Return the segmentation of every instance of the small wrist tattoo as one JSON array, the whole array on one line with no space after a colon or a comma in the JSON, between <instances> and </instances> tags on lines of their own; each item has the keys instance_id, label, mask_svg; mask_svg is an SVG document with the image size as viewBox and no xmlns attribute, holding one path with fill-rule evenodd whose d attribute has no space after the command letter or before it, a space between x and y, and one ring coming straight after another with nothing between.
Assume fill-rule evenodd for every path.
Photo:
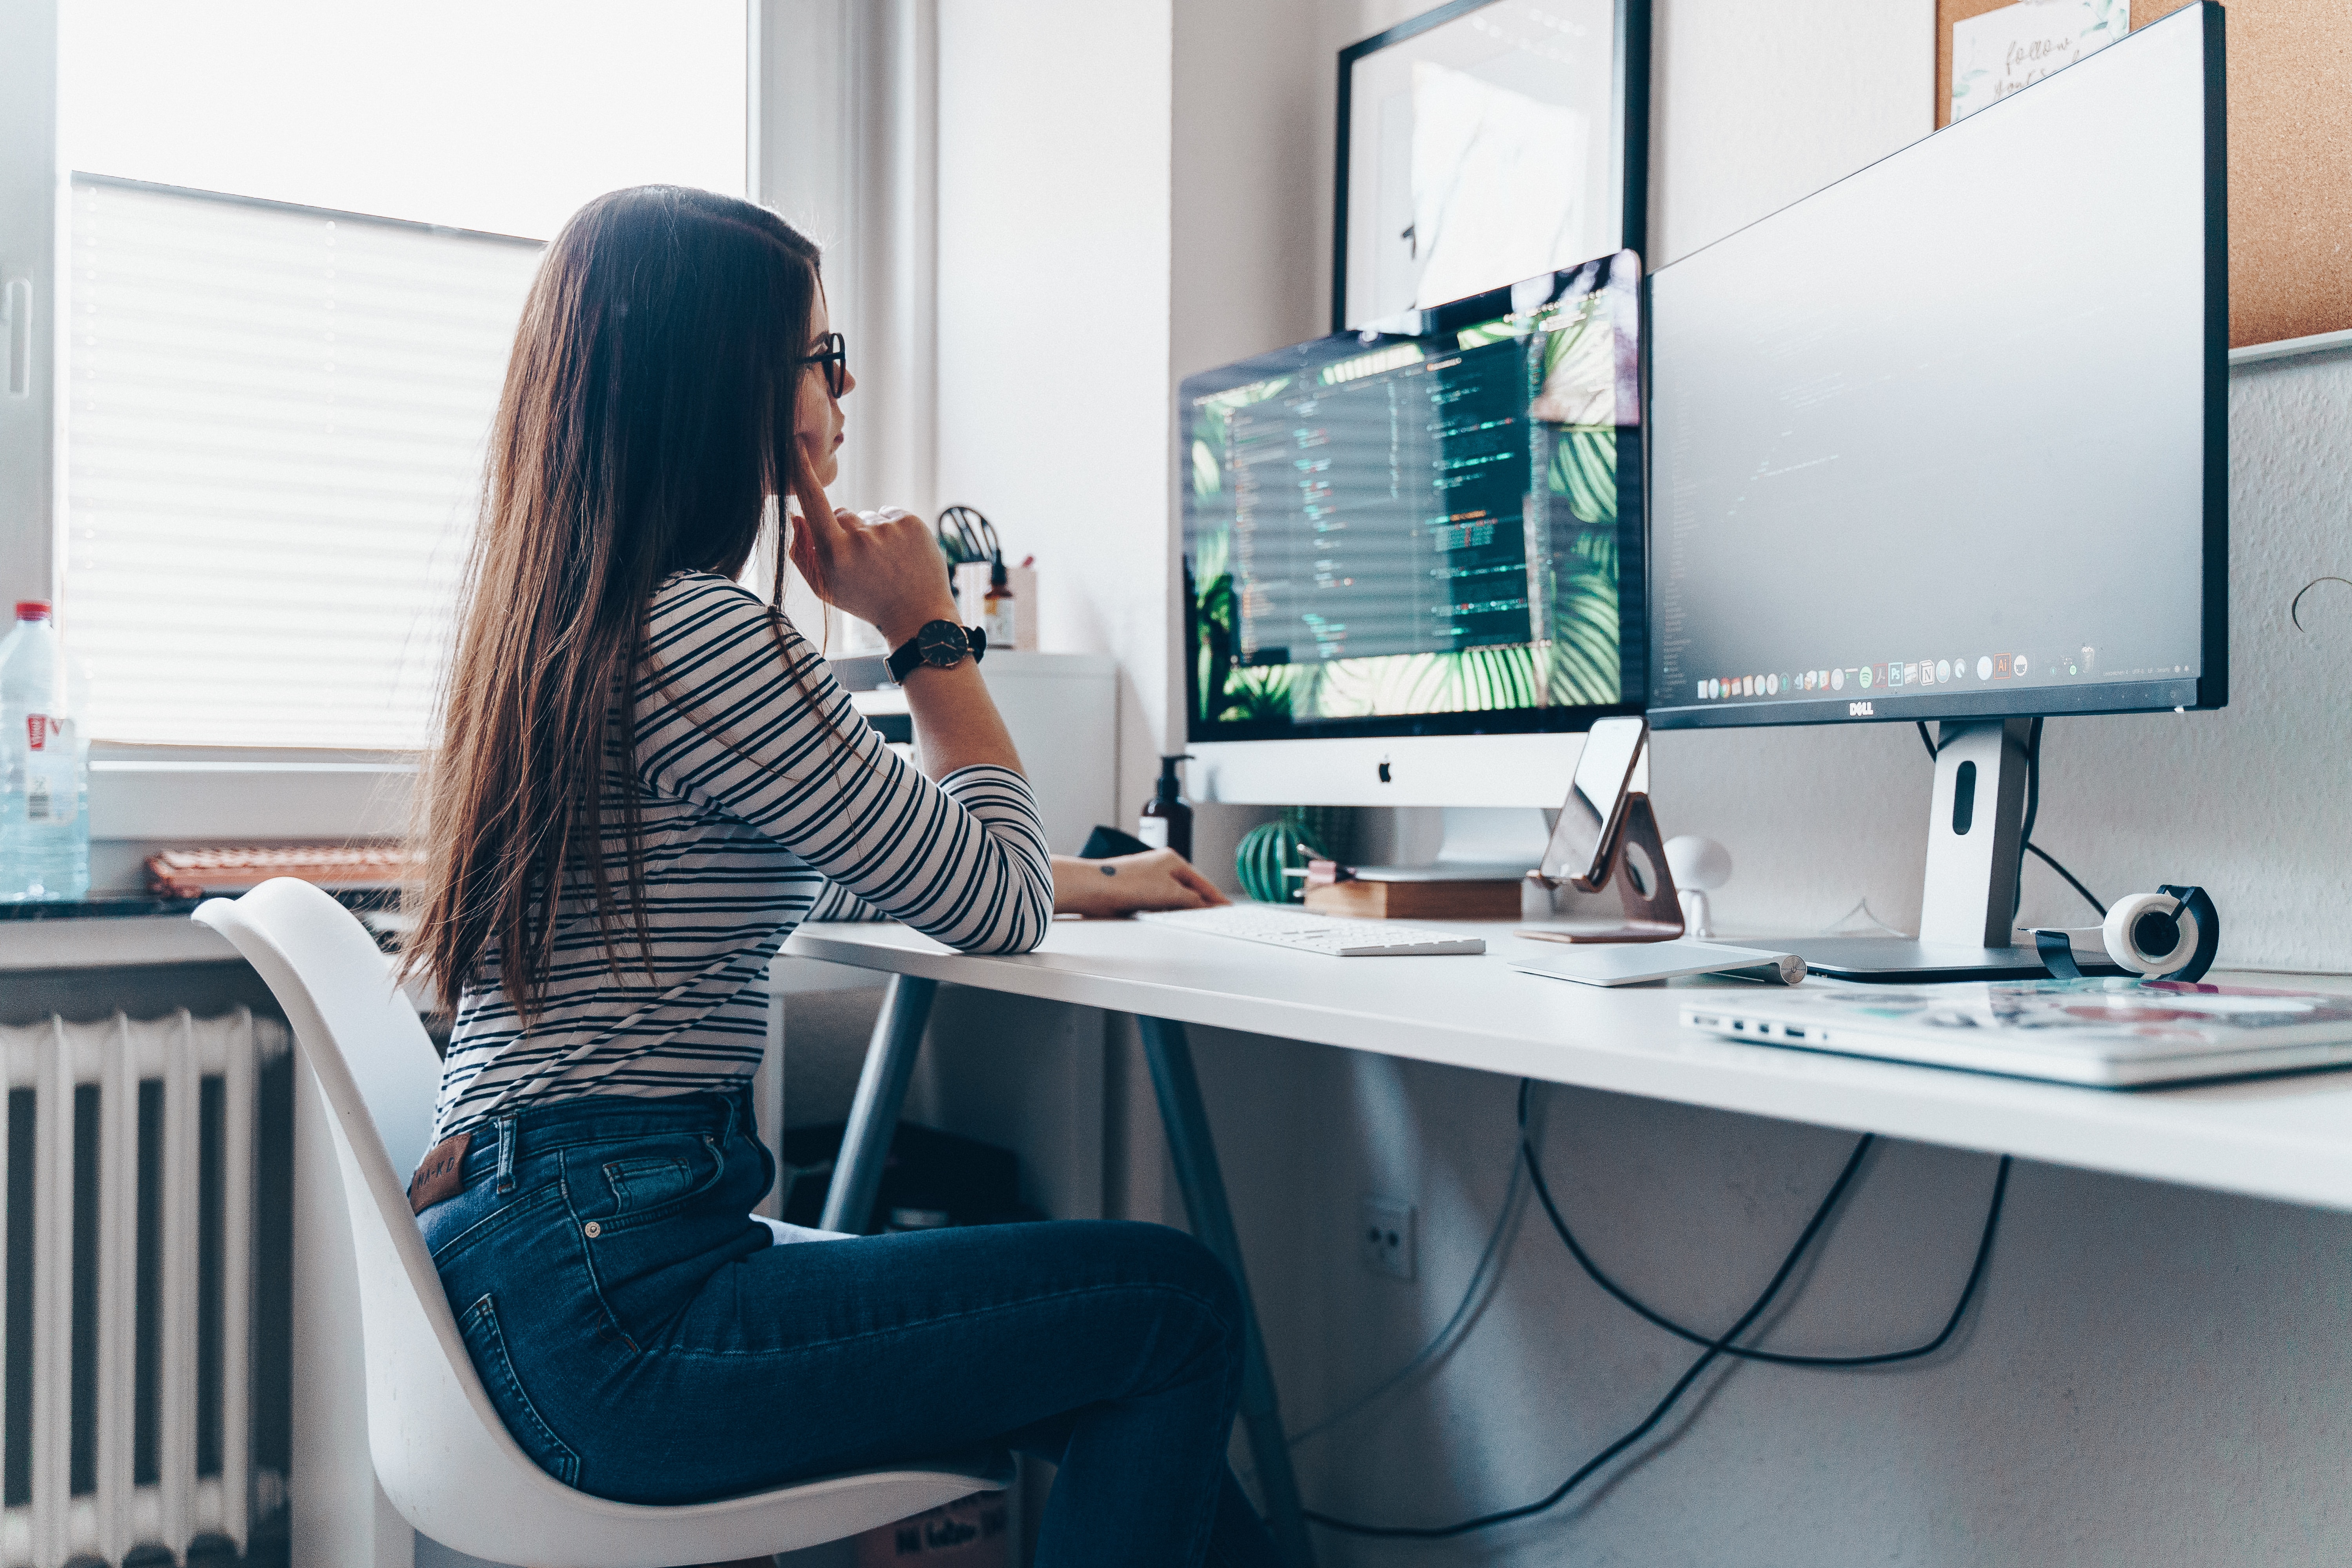
<instances>
[{"instance_id":1,"label":"small wrist tattoo","mask_svg":"<svg viewBox=\"0 0 2352 1568\"><path fill-rule=\"evenodd\" d=\"M1117 875L1117 868L1107 863L1100 866L1101 874L1107 877L1113 877Z\"/></svg>"}]
</instances>

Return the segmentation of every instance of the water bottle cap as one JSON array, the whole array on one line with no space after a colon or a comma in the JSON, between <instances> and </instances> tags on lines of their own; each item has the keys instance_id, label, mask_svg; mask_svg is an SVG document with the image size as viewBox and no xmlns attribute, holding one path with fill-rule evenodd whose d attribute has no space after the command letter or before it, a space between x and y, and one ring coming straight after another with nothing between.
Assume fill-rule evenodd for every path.
<instances>
[{"instance_id":1,"label":"water bottle cap","mask_svg":"<svg viewBox=\"0 0 2352 1568\"><path fill-rule=\"evenodd\" d=\"M20 621L38 621L50 619L52 611L50 602L37 600L24 600L16 602L16 618Z\"/></svg>"}]
</instances>

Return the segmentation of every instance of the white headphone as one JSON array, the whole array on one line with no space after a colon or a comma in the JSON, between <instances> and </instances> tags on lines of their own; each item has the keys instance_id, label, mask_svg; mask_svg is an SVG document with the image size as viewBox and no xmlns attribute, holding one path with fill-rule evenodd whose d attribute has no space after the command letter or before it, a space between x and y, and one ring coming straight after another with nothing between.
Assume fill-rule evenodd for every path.
<instances>
[{"instance_id":1,"label":"white headphone","mask_svg":"<svg viewBox=\"0 0 2352 1568\"><path fill-rule=\"evenodd\" d=\"M2121 900L2110 909L2099 931L2108 955L2124 967L2147 976L2159 975L2185 967L2198 944L2202 931L2194 913L2178 899L2163 894L2141 893Z\"/></svg>"},{"instance_id":2,"label":"white headphone","mask_svg":"<svg viewBox=\"0 0 2352 1568\"><path fill-rule=\"evenodd\" d=\"M2144 977L2194 981L2209 970L2219 943L2220 921L2210 899L2200 888L2164 885L2158 892L2130 895L2109 908L2100 927L2033 929L2030 931L2049 972L2058 978L2079 978L2081 972L2072 951L2077 939L2093 939L2114 964Z\"/></svg>"}]
</instances>

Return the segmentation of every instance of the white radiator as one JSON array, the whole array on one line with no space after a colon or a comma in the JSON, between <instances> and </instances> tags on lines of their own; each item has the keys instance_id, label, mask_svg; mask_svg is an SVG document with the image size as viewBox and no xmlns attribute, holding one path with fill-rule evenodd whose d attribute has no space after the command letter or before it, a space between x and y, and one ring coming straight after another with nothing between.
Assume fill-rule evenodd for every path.
<instances>
[{"instance_id":1,"label":"white radiator","mask_svg":"<svg viewBox=\"0 0 2352 1568\"><path fill-rule=\"evenodd\" d=\"M5 1172L4 1356L0 1356L0 1469L7 1486L0 1522L0 1568L61 1568L74 1559L118 1565L135 1548L162 1546L177 1560L207 1537L247 1550L257 1521L284 1509L284 1472L253 1464L257 1111L263 1077L289 1050L286 1026L239 1008L221 1017L165 1016L0 1029L8 1104L0 1122L0 1172Z\"/></svg>"}]
</instances>

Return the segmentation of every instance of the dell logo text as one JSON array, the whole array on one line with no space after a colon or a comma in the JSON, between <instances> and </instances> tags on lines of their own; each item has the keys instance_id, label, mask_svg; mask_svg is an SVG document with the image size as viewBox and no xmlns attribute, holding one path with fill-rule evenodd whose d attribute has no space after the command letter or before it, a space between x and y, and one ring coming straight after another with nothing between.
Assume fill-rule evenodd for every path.
<instances>
[{"instance_id":1,"label":"dell logo text","mask_svg":"<svg viewBox=\"0 0 2352 1568\"><path fill-rule=\"evenodd\" d=\"M1849 717L1874 717L1873 701L1863 700L1849 702Z\"/></svg>"}]
</instances>

